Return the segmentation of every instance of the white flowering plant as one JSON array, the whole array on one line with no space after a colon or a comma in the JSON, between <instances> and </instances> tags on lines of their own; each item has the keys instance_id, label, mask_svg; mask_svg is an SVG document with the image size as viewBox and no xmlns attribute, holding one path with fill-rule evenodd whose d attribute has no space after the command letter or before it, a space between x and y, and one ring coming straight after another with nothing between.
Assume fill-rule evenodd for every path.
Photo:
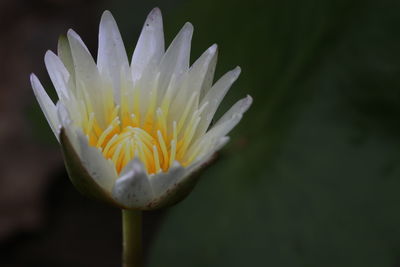
<instances>
[{"instance_id":1,"label":"white flowering plant","mask_svg":"<svg viewBox=\"0 0 400 267\"><path fill-rule=\"evenodd\" d=\"M62 149L69 176L74 185L84 194L107 202L123 210L124 232L124 266L140 266L140 211L161 208L175 203L189 193L197 179L196 173L209 163L215 153L230 139L227 135L237 124L253 101L250 95L238 101L211 127L211 122L223 98L240 73L239 66L223 75L217 82L213 83L217 57L217 45L212 45L190 66L189 60L193 27L190 23L186 23L165 52L161 11L157 7L148 14L130 63L117 25L109 10L103 13L100 24L97 60L95 61L82 40L73 30L69 30L66 36L60 37L57 54L48 51L44 57L47 70L57 93L58 101L54 104L35 75L31 74L31 83L36 97Z\"/></svg>"}]
</instances>

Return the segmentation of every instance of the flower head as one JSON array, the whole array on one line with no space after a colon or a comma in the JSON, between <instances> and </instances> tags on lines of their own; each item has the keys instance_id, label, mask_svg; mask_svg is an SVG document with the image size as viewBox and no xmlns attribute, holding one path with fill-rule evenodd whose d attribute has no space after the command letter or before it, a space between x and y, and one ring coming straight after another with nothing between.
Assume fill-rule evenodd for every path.
<instances>
[{"instance_id":1,"label":"flower head","mask_svg":"<svg viewBox=\"0 0 400 267\"><path fill-rule=\"evenodd\" d=\"M194 181L193 174L209 161L214 153L228 141L227 133L240 121L243 114L252 103L250 95L239 101L210 128L210 125L217 108L230 87L240 74L239 67L227 73L213 85L213 79L217 58L217 46L213 45L203 53L193 65L189 67L190 46L193 29L191 23L186 23L165 52L161 11L156 7L148 16L134 51L130 65L117 25L110 12L105 11L101 19L99 33L99 45L96 63L82 40L73 30L69 30L67 36L59 39L58 56L49 50L45 56L45 63L59 99L55 106L35 75L31 75L32 86L39 103L54 133L62 147L66 164L71 180L82 192L107 201L119 207L127 209L153 209L169 204L188 190Z\"/></svg>"}]
</instances>

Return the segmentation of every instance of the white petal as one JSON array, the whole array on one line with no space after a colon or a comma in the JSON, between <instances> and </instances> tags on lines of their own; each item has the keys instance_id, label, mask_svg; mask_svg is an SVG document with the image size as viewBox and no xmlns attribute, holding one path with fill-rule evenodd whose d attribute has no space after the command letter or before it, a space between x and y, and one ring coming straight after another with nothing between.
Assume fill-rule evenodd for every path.
<instances>
[{"instance_id":1,"label":"white petal","mask_svg":"<svg viewBox=\"0 0 400 267\"><path fill-rule=\"evenodd\" d=\"M209 150L205 153L196 158L196 159L192 164L187 167L186 172L190 173L194 172L200 168L209 161L210 161L214 154L218 151L229 142L230 138L229 136L225 136L223 137L219 137L221 138L215 140L215 142L211 145L211 149Z\"/></svg>"},{"instance_id":2,"label":"white petal","mask_svg":"<svg viewBox=\"0 0 400 267\"><path fill-rule=\"evenodd\" d=\"M60 125L64 130L67 136L69 141L73 147L77 154L80 152L80 148L76 132L76 130L72 123L71 117L69 112L63 103L59 101L56 106L58 118Z\"/></svg>"},{"instance_id":3,"label":"white petal","mask_svg":"<svg viewBox=\"0 0 400 267\"><path fill-rule=\"evenodd\" d=\"M48 95L40 82L37 77L33 74L31 74L30 79L33 90L37 100L53 132L57 139L58 141L59 139L59 121L57 116L57 112L56 108L54 104Z\"/></svg>"},{"instance_id":4,"label":"white petal","mask_svg":"<svg viewBox=\"0 0 400 267\"><path fill-rule=\"evenodd\" d=\"M96 119L100 124L100 126L104 127L104 97L102 84L100 81L100 76L96 65L93 58L84 44L80 38L73 30L69 30L67 35L71 49L72 56L74 64L76 81L76 90L82 92L86 92L81 94L82 95L88 94L86 101L90 101L90 103L93 107L95 113Z\"/></svg>"},{"instance_id":5,"label":"white petal","mask_svg":"<svg viewBox=\"0 0 400 267\"><path fill-rule=\"evenodd\" d=\"M169 168L168 172L161 172L150 177L151 184L153 189L154 197L159 198L157 197L163 196L167 194L167 192L173 190L171 189L177 186L177 185L183 177L185 173L185 168L180 165L179 162L175 161L171 167Z\"/></svg>"},{"instance_id":6,"label":"white petal","mask_svg":"<svg viewBox=\"0 0 400 267\"><path fill-rule=\"evenodd\" d=\"M185 99L193 93L198 93L200 96L200 92L208 81L205 80L210 78L206 76L210 74L208 69L215 69L215 65L213 65L216 61L217 50L217 46L218 45L214 44L203 53L195 62L190 69L183 87L177 96L178 97L185 95ZM186 94L181 94L185 91Z\"/></svg>"},{"instance_id":7,"label":"white petal","mask_svg":"<svg viewBox=\"0 0 400 267\"><path fill-rule=\"evenodd\" d=\"M229 136L224 136L213 141L213 143L209 146L207 150L199 155L189 166L185 167L183 173L181 174L177 183L184 183L187 179L192 177L192 175L209 164L209 162L213 160L215 153L219 150L230 140Z\"/></svg>"},{"instance_id":8,"label":"white petal","mask_svg":"<svg viewBox=\"0 0 400 267\"><path fill-rule=\"evenodd\" d=\"M174 39L165 54L161 61L159 68L160 73L161 73L159 86L160 90L160 96L165 91L170 81L172 75L175 75L177 77L188 71L189 67L190 54L192 34L193 34L193 27L191 23L186 23Z\"/></svg>"},{"instance_id":9,"label":"white petal","mask_svg":"<svg viewBox=\"0 0 400 267\"><path fill-rule=\"evenodd\" d=\"M114 183L118 176L115 169L114 165L111 161L106 159L102 154L100 150L95 147L90 146L87 138L82 132L78 131L77 135L80 148L79 154L80 158L82 164L88 172L91 177L95 180L97 184L107 192L111 192Z\"/></svg>"},{"instance_id":10,"label":"white petal","mask_svg":"<svg viewBox=\"0 0 400 267\"><path fill-rule=\"evenodd\" d=\"M100 72L102 76L107 76L111 79L114 89L115 96L118 101L119 99L120 91L120 87L121 71L126 78L129 69L129 65L127 56L125 48L117 25L112 15L109 11L105 11L102 16L100 24L99 35L99 44L97 62L98 67Z\"/></svg>"},{"instance_id":11,"label":"white petal","mask_svg":"<svg viewBox=\"0 0 400 267\"><path fill-rule=\"evenodd\" d=\"M218 45L214 44L203 53L196 61L192 66L190 69L189 74L189 84L191 85L192 91L200 91L202 88L210 68L213 69L213 65L216 60L215 59L217 55L217 46Z\"/></svg>"},{"instance_id":12,"label":"white petal","mask_svg":"<svg viewBox=\"0 0 400 267\"><path fill-rule=\"evenodd\" d=\"M77 42L79 43L79 47L80 45L90 56L90 52L85 44L81 38L74 30L70 29L67 32L67 38L69 42L71 51L71 55L73 49L71 45L71 37Z\"/></svg>"},{"instance_id":13,"label":"white petal","mask_svg":"<svg viewBox=\"0 0 400 267\"><path fill-rule=\"evenodd\" d=\"M213 81L215 72L218 55L218 48L216 44L215 44L209 48L206 52L210 53L211 57L210 61L207 64L207 70L203 79L203 82L201 90L200 99L204 99L202 98L207 94L209 90L212 86Z\"/></svg>"},{"instance_id":14,"label":"white petal","mask_svg":"<svg viewBox=\"0 0 400 267\"><path fill-rule=\"evenodd\" d=\"M69 97L68 89L67 84L70 76L67 70L62 62L58 56L56 55L51 51L47 51L45 55L45 64L50 77L55 88L57 92L59 99L68 99Z\"/></svg>"},{"instance_id":15,"label":"white petal","mask_svg":"<svg viewBox=\"0 0 400 267\"><path fill-rule=\"evenodd\" d=\"M143 165L138 159L134 159L128 163L122 171L120 177L116 181L114 186L112 190L112 197L123 206L130 208L142 208L148 204L153 198L153 194L150 183L149 178Z\"/></svg>"},{"instance_id":16,"label":"white petal","mask_svg":"<svg viewBox=\"0 0 400 267\"><path fill-rule=\"evenodd\" d=\"M230 119L221 124L217 126L212 127L207 133L200 138L195 141L190 147L187 152L187 154L190 158L197 150L196 158L201 157L206 154L210 151L214 150L215 144L219 139L224 137L238 124L242 117L242 114L234 114Z\"/></svg>"},{"instance_id":17,"label":"white petal","mask_svg":"<svg viewBox=\"0 0 400 267\"><path fill-rule=\"evenodd\" d=\"M56 107L57 113L57 117L61 126L65 128L67 128L72 125L72 121L71 121L69 112L65 106L62 102L58 102Z\"/></svg>"},{"instance_id":18,"label":"white petal","mask_svg":"<svg viewBox=\"0 0 400 267\"><path fill-rule=\"evenodd\" d=\"M70 79L74 82L72 83L75 84L75 72L73 60L71 51L69 43L67 37L63 35L64 36L60 36L58 43L57 49L57 53L70 75Z\"/></svg>"},{"instance_id":19,"label":"white petal","mask_svg":"<svg viewBox=\"0 0 400 267\"><path fill-rule=\"evenodd\" d=\"M191 146L186 154L191 155L193 151L198 149L198 147L201 147L202 154L207 153L207 151L212 150L216 142L227 135L240 121L244 112L249 108L252 102L252 97L248 96L240 100L230 108L230 110L224 114L218 122L204 135L195 141Z\"/></svg>"},{"instance_id":20,"label":"white petal","mask_svg":"<svg viewBox=\"0 0 400 267\"><path fill-rule=\"evenodd\" d=\"M215 127L216 127L226 122L226 121L231 119L231 118L237 114L241 115L245 113L251 105L253 101L252 97L250 95L246 95L248 96L236 102L223 116L219 119L215 125Z\"/></svg>"},{"instance_id":21,"label":"white petal","mask_svg":"<svg viewBox=\"0 0 400 267\"><path fill-rule=\"evenodd\" d=\"M201 106L208 101L208 105L202 115L202 118L199 124L197 132L195 138L202 136L206 131L210 124L222 100L232 85L237 79L239 76L241 71L240 67L236 67L234 70L230 71L220 78L212 87L201 101L200 106Z\"/></svg>"},{"instance_id":22,"label":"white petal","mask_svg":"<svg viewBox=\"0 0 400 267\"><path fill-rule=\"evenodd\" d=\"M77 82L81 81L92 90L95 90L99 88L91 88L90 84L91 85L97 85L99 77L98 70L93 58L84 44L78 35L74 31L70 29L67 34L71 50Z\"/></svg>"},{"instance_id":23,"label":"white petal","mask_svg":"<svg viewBox=\"0 0 400 267\"><path fill-rule=\"evenodd\" d=\"M170 117L176 120L183 114L189 99L196 93L196 97L190 109L189 114L193 113L198 107L199 102L198 100L201 92L205 84L209 71L210 67L213 68L212 65L217 53L217 46L218 45L214 44L201 55L191 67L188 73L184 77L183 84L179 91L176 95L172 102L171 107L171 115ZM186 122L188 121L186 118Z\"/></svg>"},{"instance_id":24,"label":"white petal","mask_svg":"<svg viewBox=\"0 0 400 267\"><path fill-rule=\"evenodd\" d=\"M105 158L102 154L100 150L95 147L89 145L87 138L80 129L75 128L70 118L70 114L63 104L59 103L57 106L58 110L58 116L64 130L68 138L79 158L82 165L93 180L105 191L110 193L113 185L118 176L113 163Z\"/></svg>"},{"instance_id":25,"label":"white petal","mask_svg":"<svg viewBox=\"0 0 400 267\"><path fill-rule=\"evenodd\" d=\"M230 132L240 121L242 118L242 114L240 113L235 113L231 116L227 117L221 122L217 125L217 124L212 127L202 138L204 141L207 140L213 140L224 136Z\"/></svg>"},{"instance_id":26,"label":"white petal","mask_svg":"<svg viewBox=\"0 0 400 267\"><path fill-rule=\"evenodd\" d=\"M83 114L80 114L81 108L80 110L77 99L75 96L75 89L69 73L61 59L51 51L47 51L45 57L45 63L50 77L57 92L59 99L68 110L71 119L73 119L76 124L80 124Z\"/></svg>"},{"instance_id":27,"label":"white petal","mask_svg":"<svg viewBox=\"0 0 400 267\"><path fill-rule=\"evenodd\" d=\"M163 55L165 50L164 45L164 38L162 18L161 12L158 8L154 8L150 13L147 18L144 25L137 44L132 57L131 69L132 73L133 80L136 81L142 76L143 72L151 61L154 66L158 65Z\"/></svg>"}]
</instances>

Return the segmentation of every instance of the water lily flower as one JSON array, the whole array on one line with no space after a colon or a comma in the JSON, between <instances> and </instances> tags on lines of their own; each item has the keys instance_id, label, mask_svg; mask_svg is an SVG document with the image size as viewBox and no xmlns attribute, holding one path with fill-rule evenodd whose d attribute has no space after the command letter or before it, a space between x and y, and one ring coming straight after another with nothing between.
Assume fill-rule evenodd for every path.
<instances>
[{"instance_id":1,"label":"water lily flower","mask_svg":"<svg viewBox=\"0 0 400 267\"><path fill-rule=\"evenodd\" d=\"M83 41L73 30L69 30L66 37L60 37L57 55L49 50L44 57L47 70L58 96L58 102L54 104L35 75L31 74L31 83L36 97L62 149L69 176L76 187L83 193L108 202L123 209L144 210L159 208L172 203L187 193L195 179L193 174L200 170L229 139L227 135L237 124L253 101L250 95L234 104L217 122L210 126L215 113L224 96L240 74L239 66L228 72L213 84L214 73L217 60L217 45L212 45L189 67L189 60L193 25L186 23L165 52L161 11L156 7L147 17L130 63L116 23L109 10L103 13L100 24L97 63L93 58Z\"/></svg>"}]
</instances>

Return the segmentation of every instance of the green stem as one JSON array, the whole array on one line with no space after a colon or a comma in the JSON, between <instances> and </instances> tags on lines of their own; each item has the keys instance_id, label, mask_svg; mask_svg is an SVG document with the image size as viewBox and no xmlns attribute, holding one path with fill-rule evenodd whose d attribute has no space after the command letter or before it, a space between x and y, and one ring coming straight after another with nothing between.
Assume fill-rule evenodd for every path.
<instances>
[{"instance_id":1,"label":"green stem","mask_svg":"<svg viewBox=\"0 0 400 267\"><path fill-rule=\"evenodd\" d=\"M123 249L123 255L122 257L123 267L142 267L142 215L141 211L129 210L122 210L122 227Z\"/></svg>"}]
</instances>

